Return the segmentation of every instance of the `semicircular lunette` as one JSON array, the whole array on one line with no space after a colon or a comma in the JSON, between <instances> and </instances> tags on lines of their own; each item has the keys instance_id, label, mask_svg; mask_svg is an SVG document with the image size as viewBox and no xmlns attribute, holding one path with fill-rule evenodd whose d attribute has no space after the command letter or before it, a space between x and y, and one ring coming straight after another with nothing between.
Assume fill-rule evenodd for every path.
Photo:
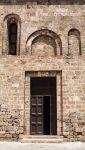
<instances>
[{"instance_id":1,"label":"semicircular lunette","mask_svg":"<svg viewBox=\"0 0 85 150\"><path fill-rule=\"evenodd\" d=\"M62 55L62 43L60 37L54 32L50 30L46 29L44 29L36 31L29 36L26 43L26 53L28 53L32 55L47 56L53 56Z\"/></svg>"}]
</instances>

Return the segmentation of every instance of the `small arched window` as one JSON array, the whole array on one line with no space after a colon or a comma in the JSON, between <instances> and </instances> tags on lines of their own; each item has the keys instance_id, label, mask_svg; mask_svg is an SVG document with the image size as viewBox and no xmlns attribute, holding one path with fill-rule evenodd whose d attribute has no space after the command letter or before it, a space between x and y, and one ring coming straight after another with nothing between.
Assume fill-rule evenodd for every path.
<instances>
[{"instance_id":1,"label":"small arched window","mask_svg":"<svg viewBox=\"0 0 85 150\"><path fill-rule=\"evenodd\" d=\"M15 23L9 23L8 26L8 34L9 46L9 50L8 54L11 55L16 55L17 53L17 24Z\"/></svg>"},{"instance_id":2,"label":"small arched window","mask_svg":"<svg viewBox=\"0 0 85 150\"><path fill-rule=\"evenodd\" d=\"M11 14L7 15L4 19L4 27L3 42L3 55L18 55L16 56L20 55L20 41L21 35L20 37L21 33L21 20L19 16L15 14Z\"/></svg>"}]
</instances>

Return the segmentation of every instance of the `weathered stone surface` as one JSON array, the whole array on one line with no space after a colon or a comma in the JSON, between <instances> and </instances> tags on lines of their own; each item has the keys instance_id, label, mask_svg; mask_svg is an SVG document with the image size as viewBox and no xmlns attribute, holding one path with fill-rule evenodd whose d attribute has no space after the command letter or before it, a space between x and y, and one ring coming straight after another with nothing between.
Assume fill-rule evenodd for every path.
<instances>
[{"instance_id":1,"label":"weathered stone surface","mask_svg":"<svg viewBox=\"0 0 85 150\"><path fill-rule=\"evenodd\" d=\"M58 133L60 136L61 132L65 138L77 140L81 140L85 135L85 5L66 5L66 1L63 5L35 5L31 3L22 5L5 5L3 2L0 6L0 138L18 138L20 134L30 134L30 76L56 76L57 80L57 89L58 91L56 100L58 105L57 112ZM7 19L11 17L17 19L18 25L18 51L17 56L9 55L7 54L9 47L8 48L7 25ZM62 93L61 90L61 84L62 86Z\"/></svg>"}]
</instances>

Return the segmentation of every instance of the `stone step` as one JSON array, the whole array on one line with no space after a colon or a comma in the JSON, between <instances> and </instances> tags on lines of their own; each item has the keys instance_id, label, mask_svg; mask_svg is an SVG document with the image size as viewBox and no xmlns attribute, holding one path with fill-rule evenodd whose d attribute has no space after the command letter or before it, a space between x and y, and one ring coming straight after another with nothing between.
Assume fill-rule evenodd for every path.
<instances>
[{"instance_id":1,"label":"stone step","mask_svg":"<svg viewBox=\"0 0 85 150\"><path fill-rule=\"evenodd\" d=\"M60 138L63 138L63 136L53 135L29 135L25 134L21 134L20 133L19 138L58 138L56 139Z\"/></svg>"},{"instance_id":2,"label":"stone step","mask_svg":"<svg viewBox=\"0 0 85 150\"><path fill-rule=\"evenodd\" d=\"M41 135L43 136L35 135L36 136L32 135L20 135L19 140L20 142L27 143L59 143L63 142L64 138L63 140L63 136L56 136L48 135L50 136L46 135Z\"/></svg>"}]
</instances>

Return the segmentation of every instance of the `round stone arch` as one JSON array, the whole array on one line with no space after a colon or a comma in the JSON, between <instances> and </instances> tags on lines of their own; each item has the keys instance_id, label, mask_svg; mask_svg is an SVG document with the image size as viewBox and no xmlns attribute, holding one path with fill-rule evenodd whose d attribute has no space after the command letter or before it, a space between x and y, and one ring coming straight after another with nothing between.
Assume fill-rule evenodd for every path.
<instances>
[{"instance_id":1,"label":"round stone arch","mask_svg":"<svg viewBox=\"0 0 85 150\"><path fill-rule=\"evenodd\" d=\"M32 33L28 38L26 42L26 53L28 53L32 55L32 44L34 43L35 39L36 39L42 36L44 37L48 37L53 41L54 45L55 56L56 55L62 55L62 43L60 38L56 33L51 30L45 29L40 29L42 30L38 30Z\"/></svg>"},{"instance_id":2,"label":"round stone arch","mask_svg":"<svg viewBox=\"0 0 85 150\"><path fill-rule=\"evenodd\" d=\"M20 38L21 30L21 19L19 15L15 14L7 14L9 15L5 16L4 21L3 32L4 30L3 39L3 52L2 50L3 55L6 54L7 56L9 49L8 35L8 23L16 23L17 25L17 48L16 52L17 50L17 55L20 55L20 40L21 36Z\"/></svg>"}]
</instances>

